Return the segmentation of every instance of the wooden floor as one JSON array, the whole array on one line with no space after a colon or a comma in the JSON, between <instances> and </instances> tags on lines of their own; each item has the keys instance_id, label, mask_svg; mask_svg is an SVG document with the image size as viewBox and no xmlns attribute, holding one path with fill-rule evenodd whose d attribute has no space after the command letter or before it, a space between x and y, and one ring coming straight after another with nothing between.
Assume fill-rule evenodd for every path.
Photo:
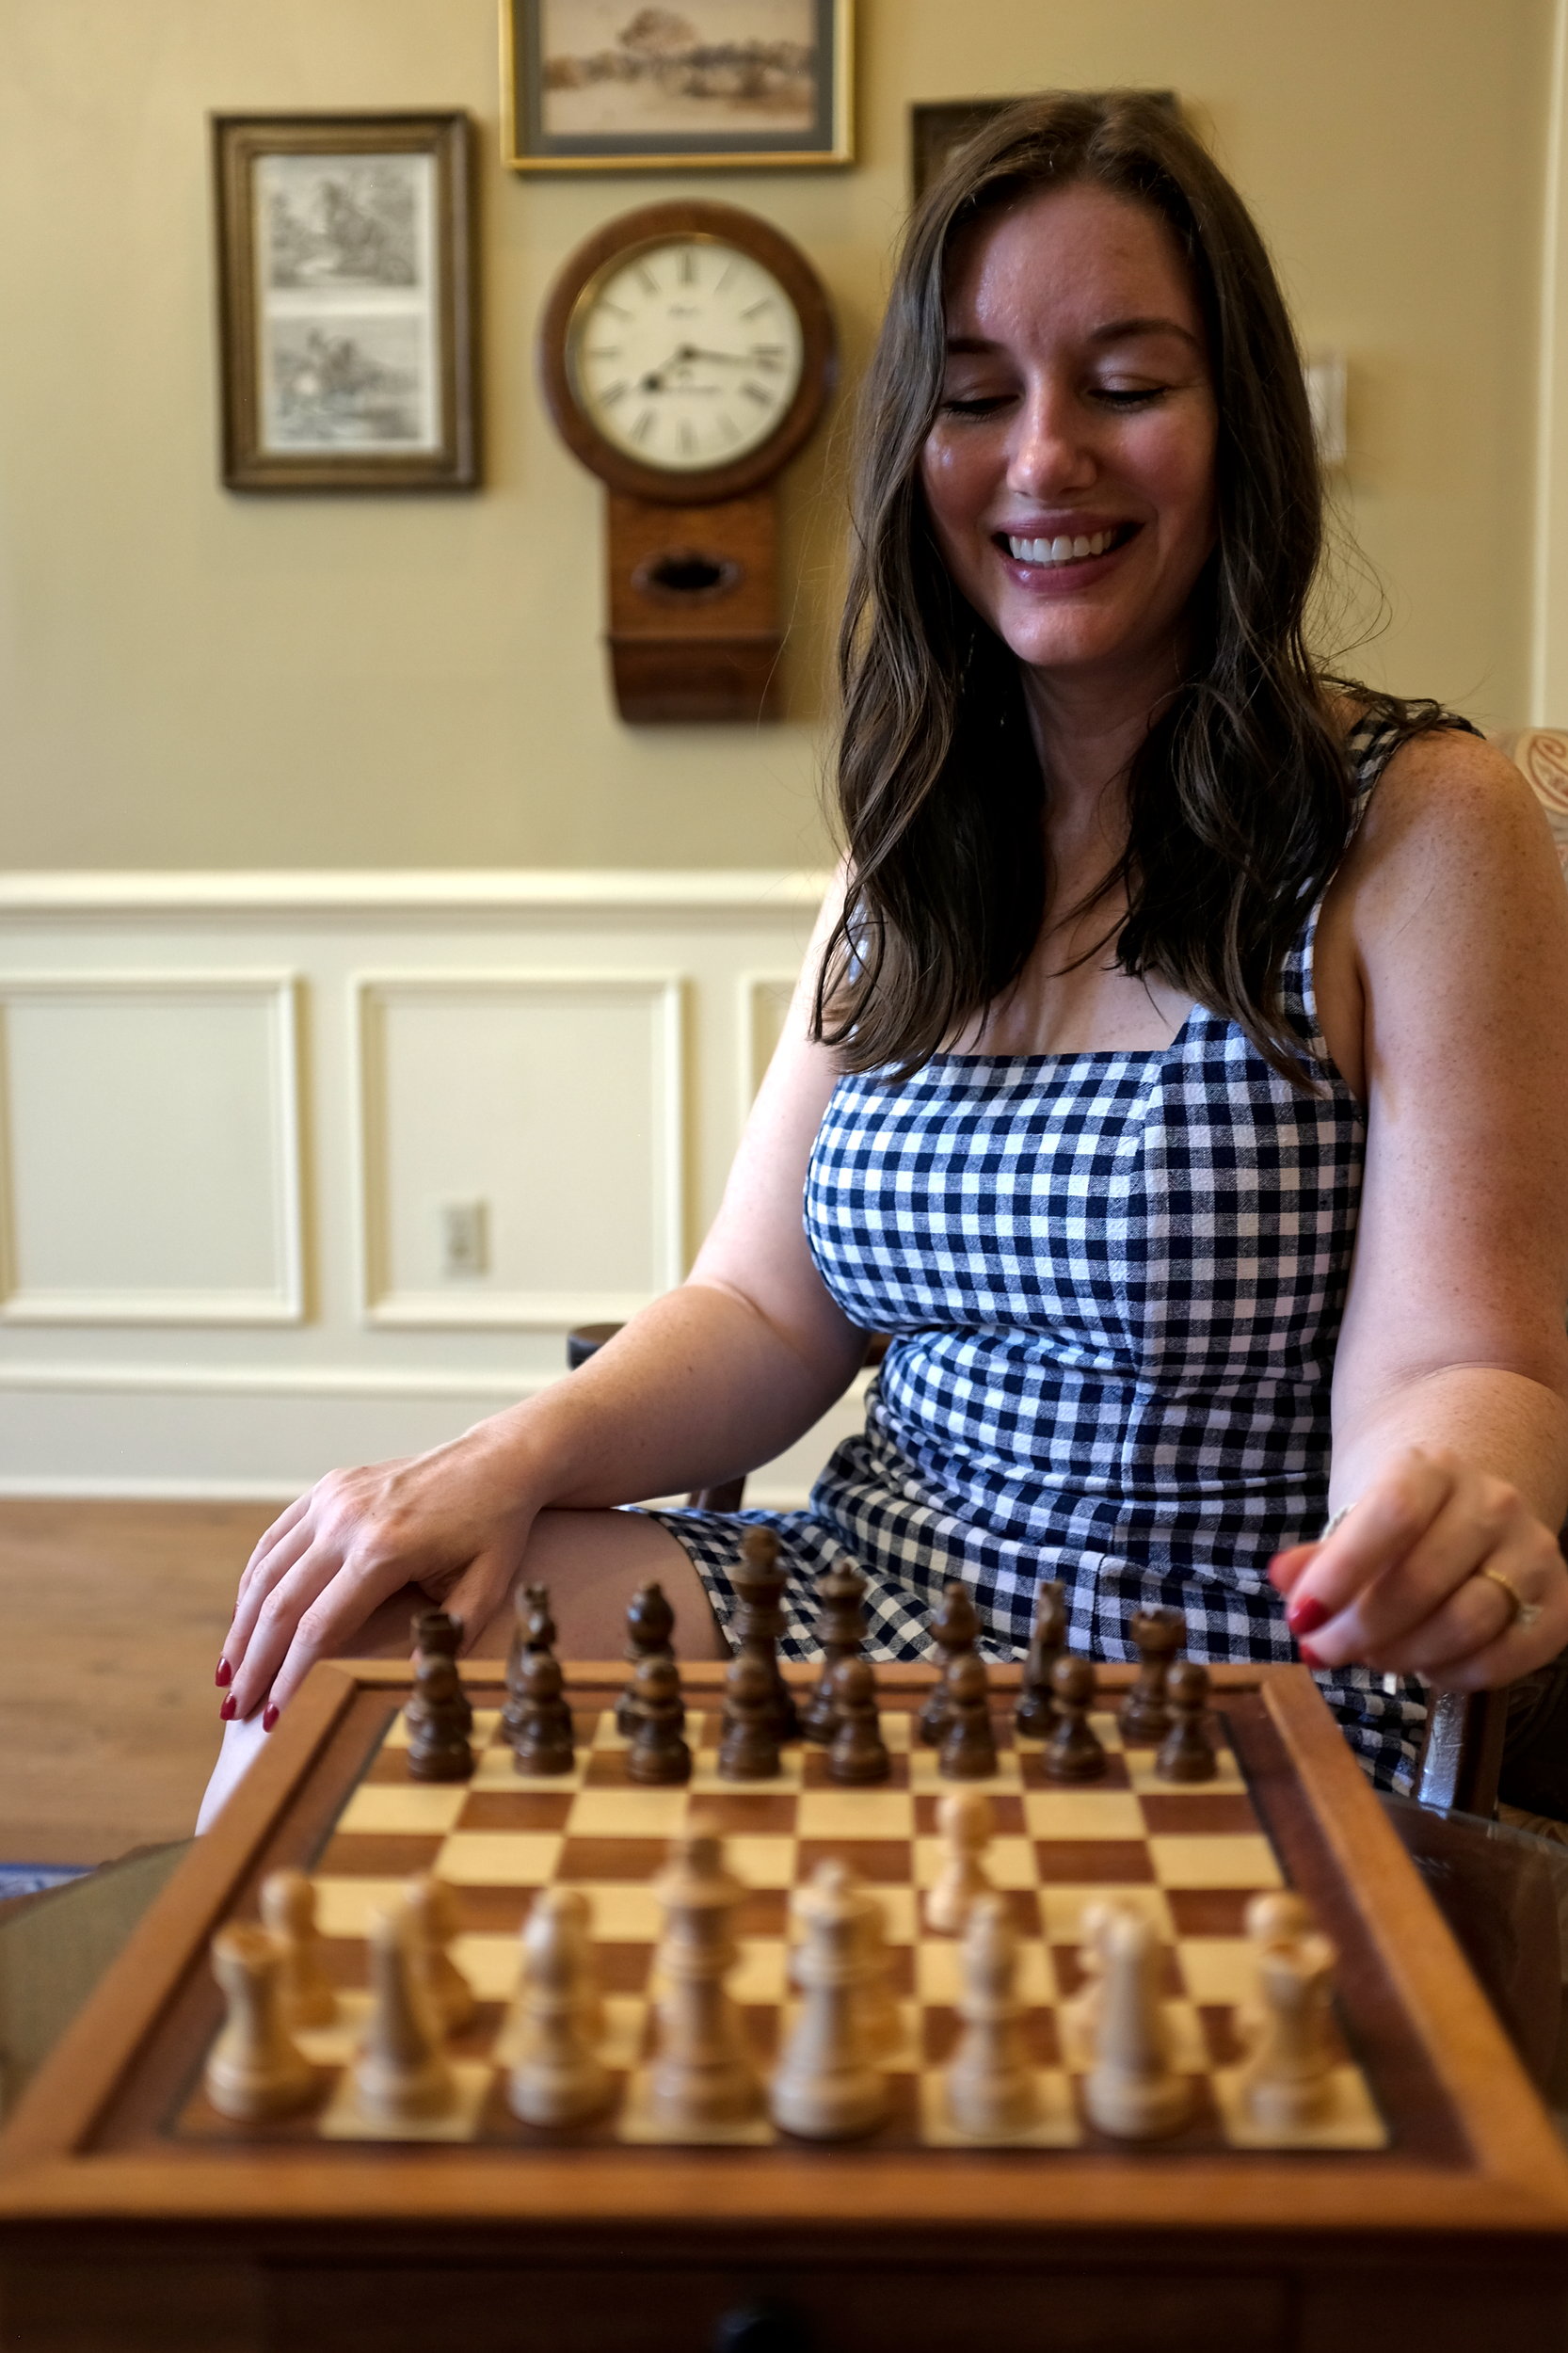
<instances>
[{"instance_id":1,"label":"wooden floor","mask_svg":"<svg viewBox=\"0 0 1568 2353\"><path fill-rule=\"evenodd\" d=\"M26 1501L0 1502L0 1861L99 1862L142 1844L187 1835L218 1743L218 1699L213 1677L240 1569L279 1506Z\"/></svg>"}]
</instances>

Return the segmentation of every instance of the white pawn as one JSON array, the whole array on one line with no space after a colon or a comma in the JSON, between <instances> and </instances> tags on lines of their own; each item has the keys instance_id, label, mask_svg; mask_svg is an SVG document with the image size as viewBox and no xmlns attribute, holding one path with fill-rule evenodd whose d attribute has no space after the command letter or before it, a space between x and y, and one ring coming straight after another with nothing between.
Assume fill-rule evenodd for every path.
<instances>
[{"instance_id":1,"label":"white pawn","mask_svg":"<svg viewBox=\"0 0 1568 2353\"><path fill-rule=\"evenodd\" d=\"M1176 2130L1190 2114L1192 2086L1171 2067L1161 1997L1163 1950L1149 1921L1131 1910L1113 1905L1097 1941L1102 1968L1092 2069L1084 2084L1085 2107L1092 2121L1102 2131L1116 2137L1140 2140L1158 2137Z\"/></svg>"},{"instance_id":2,"label":"white pawn","mask_svg":"<svg viewBox=\"0 0 1568 2353\"><path fill-rule=\"evenodd\" d=\"M1336 2052L1330 2019L1331 1979L1336 1954L1330 1941L1309 1927L1291 1935L1277 1933L1269 1942L1257 1939L1257 1999L1248 2007L1246 2025L1251 2050L1241 2082L1243 2105L1254 2123L1272 2133L1301 2128L1320 2120L1334 2101Z\"/></svg>"},{"instance_id":3,"label":"white pawn","mask_svg":"<svg viewBox=\"0 0 1568 2353\"><path fill-rule=\"evenodd\" d=\"M447 1950L460 1927L455 1893L448 1884L432 1874L421 1874L408 1883L405 1897L416 1966L423 1977L425 1990L445 2034L458 2033L473 2021L479 2006L471 1985Z\"/></svg>"},{"instance_id":4,"label":"white pawn","mask_svg":"<svg viewBox=\"0 0 1568 2353\"><path fill-rule=\"evenodd\" d=\"M881 2122L888 2107L888 2083L872 2048L865 2015L865 1991L870 1974L864 1922L868 1898L860 1892L848 1866L837 1858L820 1863L810 1883L795 1895L794 1909L805 1931L792 1972L803 1996L796 2022L773 2081L770 2109L782 2129L805 2138L835 2140L868 2132Z\"/></svg>"},{"instance_id":5,"label":"white pawn","mask_svg":"<svg viewBox=\"0 0 1568 2353\"><path fill-rule=\"evenodd\" d=\"M591 1913L588 1898L577 1888L560 1886L553 1888L548 1908L540 1897L520 1929L522 1978L526 1981L530 1955L536 1942L551 1944L563 1939L571 1945L574 1955L572 1973L578 1986L579 2012L583 2031L591 2045L598 2047L607 2031L607 2013L598 1977L591 1936Z\"/></svg>"},{"instance_id":6,"label":"white pawn","mask_svg":"<svg viewBox=\"0 0 1568 2353\"><path fill-rule=\"evenodd\" d=\"M597 2055L587 2024L584 1982L585 1945L574 1909L575 1892L552 1887L543 1892L533 1908L523 1946L523 1975L520 1993L515 2060L508 2073L506 2098L514 2115L537 2126L559 2127L582 2122L604 2108L612 2093L612 2079Z\"/></svg>"},{"instance_id":7,"label":"white pawn","mask_svg":"<svg viewBox=\"0 0 1568 2353\"><path fill-rule=\"evenodd\" d=\"M668 1867L654 1885L664 1912L664 1931L653 1967L658 1987L658 2045L648 2078L648 2107L655 2120L668 2127L688 2130L744 2121L760 2111L762 2088L746 2047L738 2012L724 1982L738 1955L730 1926L745 1889L725 1867L719 1837L696 1831L675 1840Z\"/></svg>"},{"instance_id":8,"label":"white pawn","mask_svg":"<svg viewBox=\"0 0 1568 2353\"><path fill-rule=\"evenodd\" d=\"M284 2019L281 1950L266 1929L249 1924L232 1924L216 1932L211 1946L212 1967L227 2002L227 2019L206 2063L205 2087L212 2105L220 2114L243 2121L256 2121L288 2113L308 2105L317 2085L314 2072L293 2041Z\"/></svg>"},{"instance_id":9,"label":"white pawn","mask_svg":"<svg viewBox=\"0 0 1568 2353\"><path fill-rule=\"evenodd\" d=\"M308 2029L332 2025L337 2015L337 1993L325 1968L316 1921L315 1890L306 1875L296 1868L275 1869L261 1882L260 1908L263 1921L278 1945L280 1956L280 1987L284 2014L292 2027Z\"/></svg>"},{"instance_id":10,"label":"white pawn","mask_svg":"<svg viewBox=\"0 0 1568 2353\"><path fill-rule=\"evenodd\" d=\"M940 1875L925 1897L924 1913L927 1927L937 1933L961 1934L972 1904L979 1896L992 1892L981 1859L992 1834L994 1818L988 1797L975 1791L957 1791L945 1794L938 1802L936 1822L947 1845Z\"/></svg>"},{"instance_id":11,"label":"white pawn","mask_svg":"<svg viewBox=\"0 0 1568 2353\"><path fill-rule=\"evenodd\" d=\"M977 1898L972 1906L962 1949L962 1992L958 2007L966 2027L945 2078L947 2106L952 2121L962 2132L979 2139L1017 2135L1037 2121L1040 2108L1038 2087L1024 2046L1020 2025L1022 2007L1015 1992L1018 1942L1002 1898L993 1894Z\"/></svg>"},{"instance_id":12,"label":"white pawn","mask_svg":"<svg viewBox=\"0 0 1568 2353\"><path fill-rule=\"evenodd\" d=\"M457 2082L442 2050L440 2025L426 1990L424 1975L415 1952L416 1933L405 1906L376 1913L369 1930L372 2012L351 2073L355 2105L366 2121L392 2127L433 2121L451 2113L457 2101Z\"/></svg>"}]
</instances>

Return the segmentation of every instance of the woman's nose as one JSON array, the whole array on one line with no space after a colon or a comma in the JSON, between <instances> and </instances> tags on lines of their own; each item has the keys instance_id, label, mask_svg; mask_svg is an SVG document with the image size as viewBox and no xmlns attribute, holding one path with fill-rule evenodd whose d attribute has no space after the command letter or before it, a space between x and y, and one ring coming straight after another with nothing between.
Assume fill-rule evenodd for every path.
<instances>
[{"instance_id":1,"label":"woman's nose","mask_svg":"<svg viewBox=\"0 0 1568 2353\"><path fill-rule=\"evenodd\" d=\"M1076 405L1052 387L1032 394L1020 408L1009 454L1008 481L1013 490L1037 499L1088 487L1095 479L1095 461L1076 412Z\"/></svg>"}]
</instances>

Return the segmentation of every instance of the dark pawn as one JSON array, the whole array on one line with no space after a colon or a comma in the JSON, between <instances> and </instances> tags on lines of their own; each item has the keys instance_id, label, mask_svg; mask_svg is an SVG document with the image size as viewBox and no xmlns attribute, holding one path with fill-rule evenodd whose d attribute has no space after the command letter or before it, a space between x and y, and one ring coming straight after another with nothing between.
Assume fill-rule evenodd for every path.
<instances>
[{"instance_id":1,"label":"dark pawn","mask_svg":"<svg viewBox=\"0 0 1568 2353\"><path fill-rule=\"evenodd\" d=\"M939 1745L947 1721L947 1673L957 1657L973 1649L981 1629L968 1586L959 1579L945 1584L943 1600L932 1617L929 1632L938 1653L943 1674L921 1711L917 1723L918 1737L927 1745Z\"/></svg>"},{"instance_id":2,"label":"dark pawn","mask_svg":"<svg viewBox=\"0 0 1568 2353\"><path fill-rule=\"evenodd\" d=\"M833 1696L833 1673L840 1661L857 1654L864 1635L864 1577L847 1564L828 1571L817 1582L819 1604L817 1633L824 1659L819 1683L799 1717L800 1735L804 1739L821 1745L830 1744L838 1727Z\"/></svg>"},{"instance_id":3,"label":"dark pawn","mask_svg":"<svg viewBox=\"0 0 1568 2353\"><path fill-rule=\"evenodd\" d=\"M635 1723L627 1758L628 1778L638 1784L659 1785L683 1783L691 1777L691 1753L680 1732L685 1714L674 1658L653 1656L640 1662L634 1680Z\"/></svg>"},{"instance_id":4,"label":"dark pawn","mask_svg":"<svg viewBox=\"0 0 1568 2353\"><path fill-rule=\"evenodd\" d=\"M1130 1634L1139 1657L1139 1674L1123 1702L1117 1721L1126 1743L1136 1746L1158 1745L1172 1728L1173 1718L1167 1696L1167 1680L1171 1665L1186 1630L1183 1616L1175 1609L1157 1609L1137 1611L1131 1620Z\"/></svg>"},{"instance_id":5,"label":"dark pawn","mask_svg":"<svg viewBox=\"0 0 1568 2353\"><path fill-rule=\"evenodd\" d=\"M1176 1721L1158 1752L1155 1769L1160 1778L1177 1783L1195 1783L1214 1779L1217 1769L1214 1744L1208 1725L1209 1677L1206 1666L1184 1659L1171 1669L1168 1679L1168 1697Z\"/></svg>"},{"instance_id":6,"label":"dark pawn","mask_svg":"<svg viewBox=\"0 0 1568 2353\"><path fill-rule=\"evenodd\" d=\"M873 1673L868 1660L852 1655L840 1660L833 1670L831 1698L836 1722L826 1765L829 1781L850 1786L869 1785L888 1780L892 1767L881 1734Z\"/></svg>"},{"instance_id":7,"label":"dark pawn","mask_svg":"<svg viewBox=\"0 0 1568 2353\"><path fill-rule=\"evenodd\" d=\"M510 1736L516 1769L522 1774L550 1775L569 1772L574 1765L574 1735L570 1709L563 1695L562 1670L551 1651L524 1651L517 1684L519 1728Z\"/></svg>"},{"instance_id":8,"label":"dark pawn","mask_svg":"<svg viewBox=\"0 0 1568 2353\"><path fill-rule=\"evenodd\" d=\"M520 1685L524 1663L530 1656L552 1653L557 1631L551 1612L548 1589L539 1584L520 1588L514 1599L515 1617L505 1668L506 1699L502 1715L502 1734L514 1747L527 1719Z\"/></svg>"},{"instance_id":9,"label":"dark pawn","mask_svg":"<svg viewBox=\"0 0 1568 2353\"><path fill-rule=\"evenodd\" d=\"M673 1610L658 1581L647 1580L637 1589L628 1609L626 1622L628 1641L624 1656L634 1672L642 1658L656 1656L672 1657L671 1639L675 1623ZM629 1739L634 1730L633 1685L630 1680L616 1705L616 1730Z\"/></svg>"},{"instance_id":10,"label":"dark pawn","mask_svg":"<svg viewBox=\"0 0 1568 2353\"><path fill-rule=\"evenodd\" d=\"M998 1768L997 1751L990 1719L988 1676L984 1663L975 1652L964 1652L953 1657L946 1677L948 1712L938 1757L938 1770L944 1779L976 1780L995 1774Z\"/></svg>"},{"instance_id":11,"label":"dark pawn","mask_svg":"<svg viewBox=\"0 0 1568 2353\"><path fill-rule=\"evenodd\" d=\"M473 1769L469 1735L472 1708L461 1688L455 1660L441 1654L425 1652L415 1660L415 1686L405 1714L409 1733L408 1771L412 1779L427 1782L449 1782L469 1778Z\"/></svg>"},{"instance_id":12,"label":"dark pawn","mask_svg":"<svg viewBox=\"0 0 1568 2353\"><path fill-rule=\"evenodd\" d=\"M732 1781L770 1779L780 1773L781 1757L774 1721L773 1693L764 1667L751 1653L742 1652L731 1663L726 1675L724 1726L717 1760L717 1771L722 1778Z\"/></svg>"},{"instance_id":13,"label":"dark pawn","mask_svg":"<svg viewBox=\"0 0 1568 2353\"><path fill-rule=\"evenodd\" d=\"M1043 1769L1048 1780L1064 1783L1083 1782L1102 1776L1107 1769L1105 1753L1087 1718L1096 1697L1096 1673L1091 1660L1066 1652L1055 1662L1050 1680L1057 1719L1043 1753Z\"/></svg>"},{"instance_id":14,"label":"dark pawn","mask_svg":"<svg viewBox=\"0 0 1568 2353\"><path fill-rule=\"evenodd\" d=\"M411 1623L411 1642L415 1661L424 1656L444 1657L451 1662L456 1673L463 1628L458 1621L442 1609L428 1609L416 1613ZM473 1708L463 1692L463 1728L466 1733L472 1730Z\"/></svg>"},{"instance_id":15,"label":"dark pawn","mask_svg":"<svg viewBox=\"0 0 1568 2353\"><path fill-rule=\"evenodd\" d=\"M782 1600L788 1572L778 1560L778 1541L770 1529L749 1528L742 1542L740 1561L731 1576L740 1602L731 1628L738 1649L755 1656L768 1673L776 1737L783 1742L799 1737L796 1705L777 1667L776 1642L787 1627Z\"/></svg>"},{"instance_id":16,"label":"dark pawn","mask_svg":"<svg viewBox=\"0 0 1568 2353\"><path fill-rule=\"evenodd\" d=\"M1066 1645L1066 1616L1064 1589L1059 1581L1043 1580L1038 1588L1036 1614L1022 1673L1020 1693L1015 1712L1015 1728L1022 1737L1043 1739L1048 1736L1054 1721L1049 1684L1052 1666Z\"/></svg>"}]
</instances>

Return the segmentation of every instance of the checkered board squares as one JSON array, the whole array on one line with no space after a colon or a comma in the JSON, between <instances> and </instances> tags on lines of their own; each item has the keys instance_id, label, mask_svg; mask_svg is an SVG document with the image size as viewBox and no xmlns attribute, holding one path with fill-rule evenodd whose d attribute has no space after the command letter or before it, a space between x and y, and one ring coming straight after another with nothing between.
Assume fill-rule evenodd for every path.
<instances>
[{"instance_id":1,"label":"checkered board squares","mask_svg":"<svg viewBox=\"0 0 1568 2353\"><path fill-rule=\"evenodd\" d=\"M661 1915L653 1889L673 1834L697 1821L724 1834L728 1863L748 1891L735 1925L740 1955L729 1982L761 2070L771 2066L797 2009L790 1977L791 1892L829 1854L850 1862L882 1904L903 2041L888 2058L893 2115L867 2146L969 2146L946 2119L941 2071L958 2041L959 1945L924 1928L919 1897L942 1867L936 1810L947 1785L904 1713L883 1718L893 1774L882 1787L842 1790L828 1782L824 1751L793 1745L775 1780L736 1785L717 1776L718 1716L689 1717L694 1773L683 1787L634 1787L612 1715L579 1718L577 1759L569 1774L519 1775L494 1709L477 1711L474 1728L475 1772L465 1784L423 1785L407 1777L407 1724L397 1717L339 1815L314 1866L318 1919L341 1994L338 2023L300 2038L327 2085L318 2112L265 2128L269 2138L385 2139L355 2111L348 2069L367 2009L365 1933L414 1871L435 1871L455 1888L462 1929L453 1951L480 2000L480 2018L452 2046L461 2091L456 2114L395 2137L531 2146L670 2141L648 2115L645 2073L655 2032L651 1979ZM1056 2150L1096 2145L1080 2103L1088 2055L1076 2032L1071 1998L1082 1981L1078 1952L1085 1906L1111 1895L1146 1913L1166 1944L1165 2015L1176 2065L1195 2080L1194 2121L1160 2149L1378 2150L1388 2138L1364 2078L1347 2049L1326 2121L1288 2135L1260 2133L1241 2105L1238 2009L1251 1994L1251 1963L1241 1918L1252 1894L1282 1883L1276 1862L1228 1749L1213 1781L1190 1788L1160 1781L1151 1752L1124 1749L1113 1717L1093 1719L1108 1757L1103 1779L1071 1789L1046 1781L1039 1744L1015 1740L1004 1723L996 1775L963 1786L989 1794L997 1831L984 1861L1021 1933L1018 1991L1041 2097L1039 2121L1012 2145ZM520 1928L540 1888L569 1883L587 1897L606 2021L601 2054L616 2079L616 2102L603 2121L581 2132L544 2135L516 2121L504 2104ZM196 2094L180 2120L182 2135L233 2137ZM698 2137L758 2146L781 2138L765 2120Z\"/></svg>"}]
</instances>

